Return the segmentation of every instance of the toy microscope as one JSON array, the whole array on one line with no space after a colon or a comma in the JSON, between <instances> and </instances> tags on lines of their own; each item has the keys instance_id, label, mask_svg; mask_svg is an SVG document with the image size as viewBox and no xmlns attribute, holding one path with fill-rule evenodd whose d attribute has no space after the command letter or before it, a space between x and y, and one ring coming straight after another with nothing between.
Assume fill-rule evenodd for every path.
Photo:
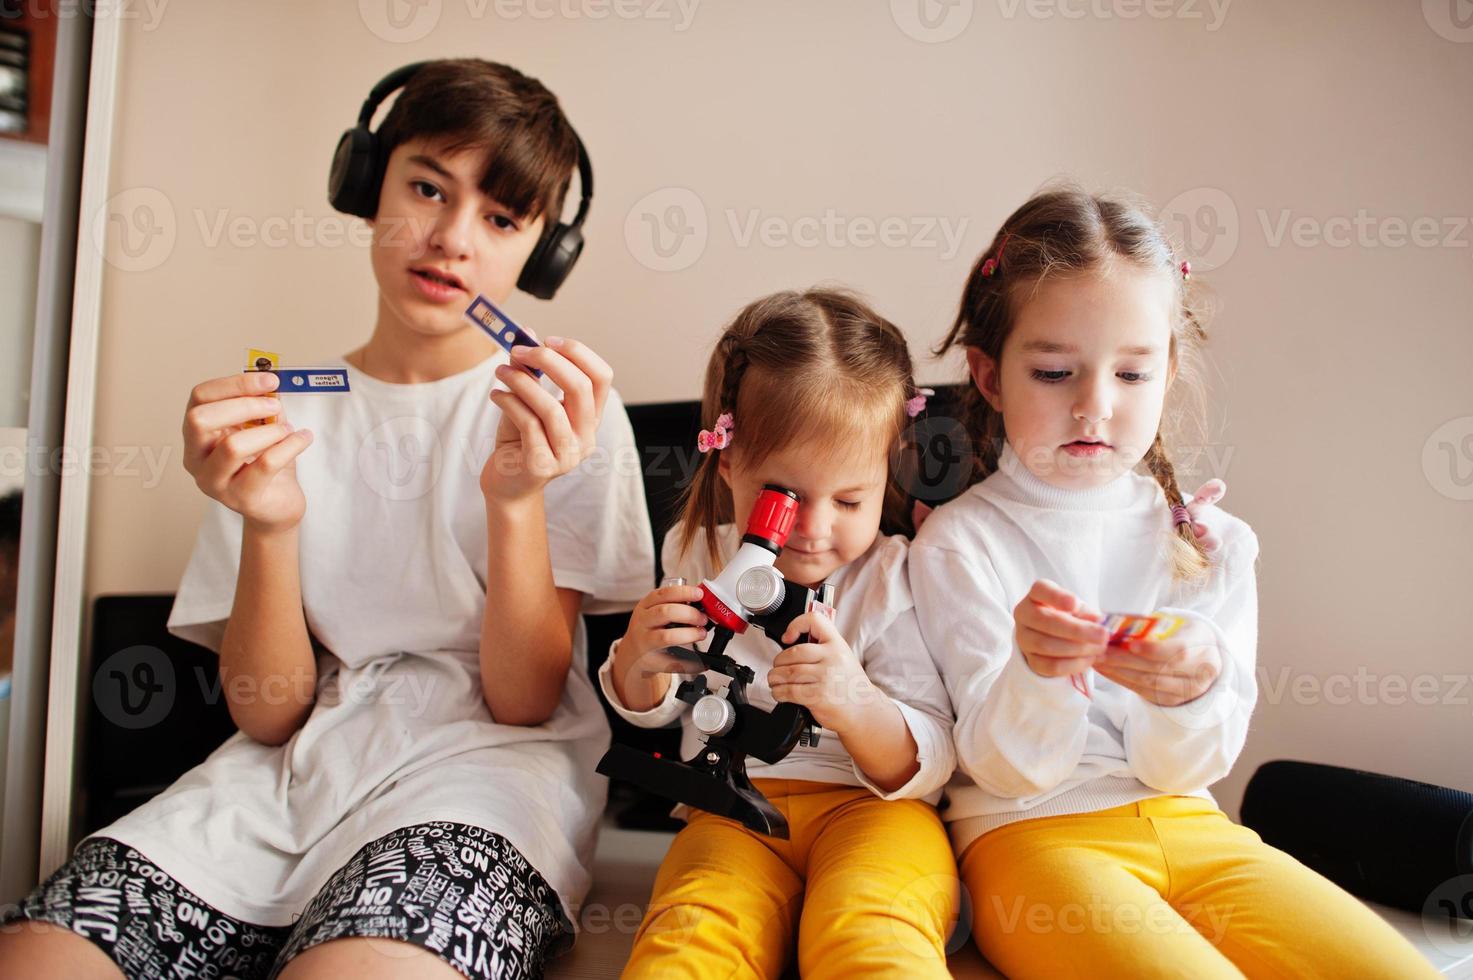
<instances>
[{"instance_id":1,"label":"toy microscope","mask_svg":"<svg viewBox=\"0 0 1473 980\"><path fill-rule=\"evenodd\" d=\"M790 835L787 821L749 781L745 762L749 755L773 765L799 745L818 745L819 728L806 708L792 703L779 703L770 712L747 702L746 686L754 680L753 671L724 654L732 638L754 626L779 645L793 619L808 612L815 600L832 606L833 585L825 584L816 590L789 581L774 568L796 520L798 501L796 492L769 484L762 491L750 515L740 549L716 578L703 581L698 605L710 619L712 636L707 650L668 650L690 659L693 669L719 672L730 679L723 693L710 690L704 673L680 683L675 696L691 705L692 721L706 743L690 760L676 761L616 743L597 765L598 773L625 780L651 792L709 812L735 819L754 831L785 840ZM808 642L806 633L792 645Z\"/></svg>"}]
</instances>

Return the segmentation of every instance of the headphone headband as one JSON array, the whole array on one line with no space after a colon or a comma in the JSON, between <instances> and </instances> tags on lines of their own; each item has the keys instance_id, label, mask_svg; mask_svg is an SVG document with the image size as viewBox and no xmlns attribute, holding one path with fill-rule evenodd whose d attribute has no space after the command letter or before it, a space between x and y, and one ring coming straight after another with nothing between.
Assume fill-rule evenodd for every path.
<instances>
[{"instance_id":1,"label":"headphone headband","mask_svg":"<svg viewBox=\"0 0 1473 980\"><path fill-rule=\"evenodd\" d=\"M372 118L377 109L388 96L408 82L411 77L430 62L422 61L403 66L391 72L375 85L362 105L358 118L358 125L366 129L370 127Z\"/></svg>"}]
</instances>

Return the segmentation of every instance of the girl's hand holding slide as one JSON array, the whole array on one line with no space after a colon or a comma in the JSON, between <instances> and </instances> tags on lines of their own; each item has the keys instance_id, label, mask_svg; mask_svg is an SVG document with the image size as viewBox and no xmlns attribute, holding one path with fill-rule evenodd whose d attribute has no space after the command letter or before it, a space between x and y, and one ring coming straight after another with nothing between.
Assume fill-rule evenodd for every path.
<instances>
[{"instance_id":1,"label":"girl's hand holding slide","mask_svg":"<svg viewBox=\"0 0 1473 980\"><path fill-rule=\"evenodd\" d=\"M1131 690L1152 703L1166 707L1178 706L1194 700L1208 690L1222 671L1222 656L1215 631L1205 622L1195 616L1186 616L1186 625L1174 635L1162 641L1134 641L1123 647L1110 649L1093 667L1099 674Z\"/></svg>"},{"instance_id":2,"label":"girl's hand holding slide","mask_svg":"<svg viewBox=\"0 0 1473 980\"><path fill-rule=\"evenodd\" d=\"M1063 677L1089 670L1106 652L1109 634L1100 623L1104 616L1073 593L1048 580L1038 580L1014 609L1015 634L1019 649L1030 669L1040 677Z\"/></svg>"}]
</instances>

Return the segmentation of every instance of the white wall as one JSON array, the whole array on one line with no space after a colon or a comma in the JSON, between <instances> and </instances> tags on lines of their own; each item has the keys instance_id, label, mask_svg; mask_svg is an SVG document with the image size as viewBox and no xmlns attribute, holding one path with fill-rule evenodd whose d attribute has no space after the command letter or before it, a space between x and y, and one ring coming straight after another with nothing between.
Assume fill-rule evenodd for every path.
<instances>
[{"instance_id":1,"label":"white wall","mask_svg":"<svg viewBox=\"0 0 1473 980\"><path fill-rule=\"evenodd\" d=\"M1473 731L1468 639L1473 633L1473 490L1459 483L1473 466L1472 309L1473 121L1473 40L1436 4L1383 4L1364 0L1148 5L1172 17L1130 16L1130 0L935 0L762 2L549 0L234 4L219 1L135 7L125 32L111 210L133 222L135 255L110 233L97 435L109 461L93 487L90 592L166 590L176 585L203 501L179 466L178 427L190 384L235 369L248 344L284 351L297 364L347 350L371 327L373 284L363 248L341 244L343 221L325 204L326 163L368 88L388 69L418 58L471 54L511 61L556 90L593 153L598 180L585 260L556 304L519 299L512 311L537 329L583 336L609 356L628 401L694 397L708 344L735 307L766 291L833 279L860 287L906 330L919 357L949 326L968 267L999 221L1045 179L1067 173L1098 189L1131 188L1204 222L1188 242L1200 277L1218 290L1211 473L1229 481L1228 507L1253 523L1263 541L1261 661L1266 690L1242 764L1220 789L1231 810L1256 764L1282 755L1357 766L1473 789L1473 771L1459 758ZM847 231L813 248L790 240L831 211ZM221 218L249 232L283 231L295 244L211 238ZM695 233L656 251L647 224L670 216ZM865 224L892 220L911 231L899 245L865 244ZM1369 244L1338 247L1340 231L1362 213ZM1406 243L1406 222L1432 221L1431 243ZM930 364L926 380L956 378L956 364ZM1396 690L1426 674L1418 705ZM772 232L742 237L746 223L772 218ZM916 17L920 2L941 19L931 31ZM950 247L930 225L961 230Z\"/></svg>"}]
</instances>

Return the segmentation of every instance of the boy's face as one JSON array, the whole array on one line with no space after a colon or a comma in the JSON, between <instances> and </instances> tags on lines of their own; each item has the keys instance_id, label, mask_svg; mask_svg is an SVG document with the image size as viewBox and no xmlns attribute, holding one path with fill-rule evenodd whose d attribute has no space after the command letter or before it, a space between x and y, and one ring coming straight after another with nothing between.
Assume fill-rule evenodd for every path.
<instances>
[{"instance_id":1,"label":"boy's face","mask_svg":"<svg viewBox=\"0 0 1473 980\"><path fill-rule=\"evenodd\" d=\"M510 294L543 229L544 219L524 220L481 192L477 184L484 167L484 151L469 150L448 154L427 140L415 139L394 148L387 165L373 228L372 266L380 293L380 315L389 314L414 333L435 336L473 328L462 313L479 292L500 304Z\"/></svg>"},{"instance_id":2,"label":"boy's face","mask_svg":"<svg viewBox=\"0 0 1473 980\"><path fill-rule=\"evenodd\" d=\"M1069 490L1102 486L1138 464L1155 438L1161 419L1165 396L1175 370L1169 356L1175 285L1164 275L1121 265L1107 274L1045 280L1022 305L1001 353L1001 366L976 349L967 350L973 380L994 409L1002 413L1007 439L1025 467L1044 482Z\"/></svg>"}]
</instances>

